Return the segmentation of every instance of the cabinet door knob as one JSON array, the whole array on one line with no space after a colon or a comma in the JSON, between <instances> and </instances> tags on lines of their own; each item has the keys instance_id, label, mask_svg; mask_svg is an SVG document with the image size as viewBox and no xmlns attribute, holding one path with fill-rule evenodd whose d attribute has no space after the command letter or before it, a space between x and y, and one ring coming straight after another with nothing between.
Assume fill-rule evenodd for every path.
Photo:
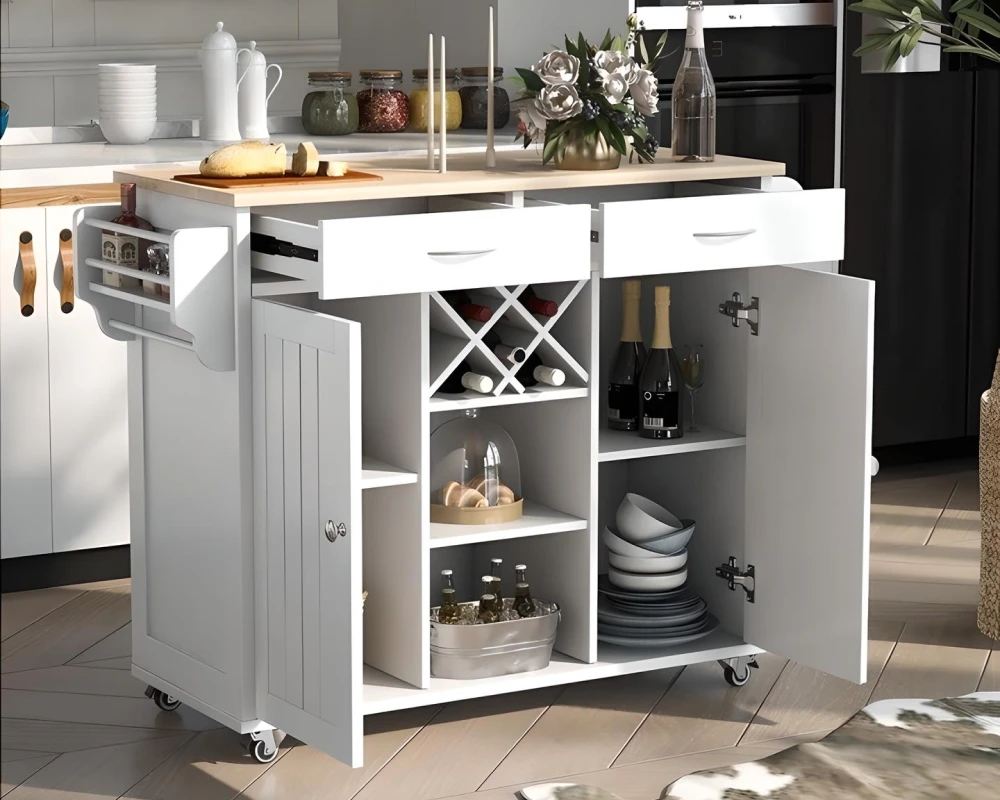
<instances>
[{"instance_id":1,"label":"cabinet door knob","mask_svg":"<svg viewBox=\"0 0 1000 800\"><path fill-rule=\"evenodd\" d=\"M23 274L19 300L22 316L32 316L34 309L34 295L37 276L35 258L33 248L33 238L30 232L25 231L20 234L19 241L19 251Z\"/></svg>"},{"instance_id":2,"label":"cabinet door knob","mask_svg":"<svg viewBox=\"0 0 1000 800\"><path fill-rule=\"evenodd\" d=\"M328 520L325 527L325 532L327 539L331 542L335 542L338 536L342 537L346 537L347 533L346 525L342 522L338 523L334 523L332 520Z\"/></svg>"},{"instance_id":3,"label":"cabinet door knob","mask_svg":"<svg viewBox=\"0 0 1000 800\"><path fill-rule=\"evenodd\" d=\"M59 235L59 248L62 265L62 281L60 291L60 307L63 313L69 314L74 309L75 295L73 250L72 243L72 231L64 228Z\"/></svg>"}]
</instances>

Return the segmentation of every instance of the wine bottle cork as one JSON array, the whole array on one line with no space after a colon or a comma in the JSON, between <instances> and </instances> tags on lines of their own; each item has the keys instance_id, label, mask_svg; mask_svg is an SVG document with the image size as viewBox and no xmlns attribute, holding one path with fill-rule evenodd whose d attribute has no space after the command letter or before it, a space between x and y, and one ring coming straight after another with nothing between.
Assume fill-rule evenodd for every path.
<instances>
[{"instance_id":1,"label":"wine bottle cork","mask_svg":"<svg viewBox=\"0 0 1000 800\"><path fill-rule=\"evenodd\" d=\"M565 374L561 369L538 365L533 371L534 378L539 382L556 387L561 386L565 383Z\"/></svg>"},{"instance_id":2,"label":"wine bottle cork","mask_svg":"<svg viewBox=\"0 0 1000 800\"><path fill-rule=\"evenodd\" d=\"M665 305L670 306L670 286L657 286L655 290L654 304L657 306Z\"/></svg>"},{"instance_id":3,"label":"wine bottle cork","mask_svg":"<svg viewBox=\"0 0 1000 800\"><path fill-rule=\"evenodd\" d=\"M670 286L656 286L654 299L655 307L654 331L651 345L653 349L672 349L669 314L670 310Z\"/></svg>"},{"instance_id":4,"label":"wine bottle cork","mask_svg":"<svg viewBox=\"0 0 1000 800\"><path fill-rule=\"evenodd\" d=\"M465 388L479 393L486 394L492 391L494 386L493 380L488 376L471 372L467 372L462 375L461 382Z\"/></svg>"}]
</instances>

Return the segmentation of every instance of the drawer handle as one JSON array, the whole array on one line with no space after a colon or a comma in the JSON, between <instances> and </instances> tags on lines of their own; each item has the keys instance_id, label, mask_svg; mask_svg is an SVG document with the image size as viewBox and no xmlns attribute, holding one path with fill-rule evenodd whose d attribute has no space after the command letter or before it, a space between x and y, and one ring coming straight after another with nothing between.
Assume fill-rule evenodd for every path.
<instances>
[{"instance_id":1,"label":"drawer handle","mask_svg":"<svg viewBox=\"0 0 1000 800\"><path fill-rule=\"evenodd\" d=\"M59 248L62 265L62 282L60 290L60 307L63 313L69 314L73 309L75 291L74 282L74 267L72 241L72 232L68 229L63 229L59 235Z\"/></svg>"},{"instance_id":2,"label":"drawer handle","mask_svg":"<svg viewBox=\"0 0 1000 800\"><path fill-rule=\"evenodd\" d=\"M325 534L327 539L331 542L336 542L338 535L341 537L346 537L347 533L347 529L345 524L341 522L335 524L332 520L328 520L325 526Z\"/></svg>"},{"instance_id":3,"label":"drawer handle","mask_svg":"<svg viewBox=\"0 0 1000 800\"><path fill-rule=\"evenodd\" d=\"M691 234L696 238L726 238L746 236L757 232L757 229L746 229L744 230L721 232L698 232Z\"/></svg>"},{"instance_id":4,"label":"drawer handle","mask_svg":"<svg viewBox=\"0 0 1000 800\"><path fill-rule=\"evenodd\" d=\"M497 248L489 248L491 249L471 250L447 251L438 251L428 252L427 255L434 258L461 257L476 256L485 255L491 253L496 252Z\"/></svg>"},{"instance_id":5,"label":"drawer handle","mask_svg":"<svg viewBox=\"0 0 1000 800\"><path fill-rule=\"evenodd\" d=\"M35 258L33 248L33 238L30 232L25 231L20 234L19 241L19 252L22 265L22 283L19 298L20 309L23 316L32 316L34 309L34 295L37 276Z\"/></svg>"}]
</instances>

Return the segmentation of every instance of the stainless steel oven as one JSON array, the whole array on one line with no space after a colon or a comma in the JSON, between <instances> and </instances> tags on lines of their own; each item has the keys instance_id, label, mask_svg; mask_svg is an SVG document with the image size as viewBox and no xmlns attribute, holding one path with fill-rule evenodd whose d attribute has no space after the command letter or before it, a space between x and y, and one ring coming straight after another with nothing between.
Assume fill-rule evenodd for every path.
<instances>
[{"instance_id":1,"label":"stainless steel oven","mask_svg":"<svg viewBox=\"0 0 1000 800\"><path fill-rule=\"evenodd\" d=\"M704 0L703 20L705 29L738 28L835 26L835 7L833 2L767 2L728 2L724 0ZM647 29L668 30L682 30L686 28L686 0L636 0L635 7L640 20Z\"/></svg>"}]
</instances>

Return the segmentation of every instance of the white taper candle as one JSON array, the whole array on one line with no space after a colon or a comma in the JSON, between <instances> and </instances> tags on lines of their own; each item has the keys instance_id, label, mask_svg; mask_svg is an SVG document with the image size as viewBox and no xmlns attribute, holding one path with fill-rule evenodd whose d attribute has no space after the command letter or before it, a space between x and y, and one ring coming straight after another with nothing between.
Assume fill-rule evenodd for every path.
<instances>
[{"instance_id":1,"label":"white taper candle","mask_svg":"<svg viewBox=\"0 0 1000 800\"><path fill-rule=\"evenodd\" d=\"M430 33L428 39L428 45L427 66L428 72L427 95L426 99L427 105L427 167L432 171L435 167L434 99L434 34Z\"/></svg>"},{"instance_id":2,"label":"white taper candle","mask_svg":"<svg viewBox=\"0 0 1000 800\"><path fill-rule=\"evenodd\" d=\"M488 56L487 93L487 121L486 168L496 167L496 161L494 139L494 68L495 64L494 41L494 9L491 4L489 8L489 33Z\"/></svg>"},{"instance_id":3,"label":"white taper candle","mask_svg":"<svg viewBox=\"0 0 1000 800\"><path fill-rule=\"evenodd\" d=\"M446 75L446 54L445 37L441 35L440 46L440 73L441 77L440 88L440 111L442 124L440 126L440 173L447 173L446 127L446 97L447 91L445 73Z\"/></svg>"}]
</instances>

